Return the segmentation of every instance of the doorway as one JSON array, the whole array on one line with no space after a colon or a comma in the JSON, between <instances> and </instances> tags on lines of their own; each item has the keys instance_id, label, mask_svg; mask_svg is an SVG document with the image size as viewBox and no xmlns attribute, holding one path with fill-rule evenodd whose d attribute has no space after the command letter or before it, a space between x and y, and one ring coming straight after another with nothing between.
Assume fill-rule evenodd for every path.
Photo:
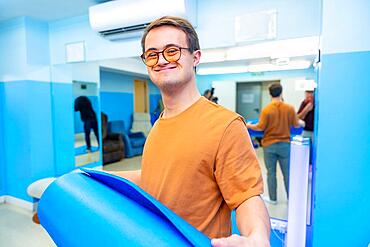
<instances>
[{"instance_id":1,"label":"doorway","mask_svg":"<svg viewBox=\"0 0 370 247\"><path fill-rule=\"evenodd\" d=\"M261 112L264 107L267 106L271 99L269 93L268 87L273 83L281 83L278 79L277 81L267 81L245 82L236 82L236 112L243 116L247 121L252 120L258 120Z\"/></svg>"},{"instance_id":2,"label":"doorway","mask_svg":"<svg viewBox=\"0 0 370 247\"><path fill-rule=\"evenodd\" d=\"M262 92L261 87L261 82L256 82L248 83L250 82L246 83L237 83L237 94L236 111L247 120L254 119L258 119L260 113L261 105L261 96Z\"/></svg>"},{"instance_id":3,"label":"doorway","mask_svg":"<svg viewBox=\"0 0 370 247\"><path fill-rule=\"evenodd\" d=\"M149 111L148 86L148 82L144 80L134 80L134 112L144 113L148 113Z\"/></svg>"}]
</instances>

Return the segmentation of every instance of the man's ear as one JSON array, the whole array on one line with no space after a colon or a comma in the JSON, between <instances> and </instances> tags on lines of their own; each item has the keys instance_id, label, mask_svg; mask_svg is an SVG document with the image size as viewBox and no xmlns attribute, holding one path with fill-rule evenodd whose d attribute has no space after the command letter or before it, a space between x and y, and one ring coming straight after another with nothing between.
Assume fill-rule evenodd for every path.
<instances>
[{"instance_id":1,"label":"man's ear","mask_svg":"<svg viewBox=\"0 0 370 247\"><path fill-rule=\"evenodd\" d=\"M200 62L201 55L201 51L199 50L197 50L193 52L193 57L194 55L193 60L193 67L196 67Z\"/></svg>"}]
</instances>

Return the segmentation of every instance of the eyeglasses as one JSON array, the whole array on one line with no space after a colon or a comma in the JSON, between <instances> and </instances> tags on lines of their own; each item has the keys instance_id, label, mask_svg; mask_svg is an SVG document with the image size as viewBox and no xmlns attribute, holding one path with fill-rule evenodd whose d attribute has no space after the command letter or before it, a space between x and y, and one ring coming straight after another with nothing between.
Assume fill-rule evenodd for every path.
<instances>
[{"instance_id":1,"label":"eyeglasses","mask_svg":"<svg viewBox=\"0 0 370 247\"><path fill-rule=\"evenodd\" d=\"M159 58L159 54L163 53L162 54L165 60L169 62L174 62L178 61L181 57L181 50L185 49L190 51L189 48L180 47L174 46L170 46L159 52L150 50L145 52L141 55L141 57L146 66L151 67L155 66L158 62Z\"/></svg>"}]
</instances>

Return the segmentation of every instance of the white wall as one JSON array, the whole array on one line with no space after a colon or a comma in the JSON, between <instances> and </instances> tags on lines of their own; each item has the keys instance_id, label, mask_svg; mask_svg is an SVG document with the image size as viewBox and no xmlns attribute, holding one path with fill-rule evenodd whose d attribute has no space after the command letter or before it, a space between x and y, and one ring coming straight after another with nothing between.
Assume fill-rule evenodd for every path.
<instances>
[{"instance_id":1,"label":"white wall","mask_svg":"<svg viewBox=\"0 0 370 247\"><path fill-rule=\"evenodd\" d=\"M267 72L256 75L249 73L218 75L197 76L198 86L198 87L205 88L215 87L215 94L219 99L219 104L224 106L234 111L236 108L236 82L266 82L262 84L262 96L261 103L262 107L266 106L271 100L268 90L268 85L273 81L280 81L283 87L283 95L285 102L294 106L298 110L301 102L304 98L304 90L296 90L295 82L296 80L307 79L316 80L316 72L312 69L308 69L306 70L278 71L274 72Z\"/></svg>"},{"instance_id":2,"label":"white wall","mask_svg":"<svg viewBox=\"0 0 370 247\"><path fill-rule=\"evenodd\" d=\"M278 34L276 39L284 39L296 37L312 36L319 35L320 22L320 0L314 0L307 1L285 0L276 1L272 0L235 0L231 1L223 0L198 0L198 10L197 15L198 23L197 30L202 48L207 48L228 46L235 45L234 32L234 16L241 15L252 12L276 9L278 13L277 26ZM97 34L91 30L88 20L88 16L81 16L50 23L50 44L51 64L58 64L65 63L65 45L69 43L84 41L86 52L86 61L92 61L124 57L139 56L141 53L140 38L134 38L121 41L111 42L102 38Z\"/></svg>"},{"instance_id":3,"label":"white wall","mask_svg":"<svg viewBox=\"0 0 370 247\"><path fill-rule=\"evenodd\" d=\"M323 35L323 54L341 53L345 52L370 51L370 30L369 26L370 22L370 1L366 0L359 0L347 2L342 0L338 1L328 0L323 1L325 12L325 20L323 24L322 32L326 35ZM340 38L338 38L338 34L340 34Z\"/></svg>"},{"instance_id":4,"label":"white wall","mask_svg":"<svg viewBox=\"0 0 370 247\"><path fill-rule=\"evenodd\" d=\"M236 111L236 82L234 81L216 81L212 82L212 84L213 89L214 88L218 98L219 99L218 104L222 105L223 106L232 111Z\"/></svg>"},{"instance_id":5,"label":"white wall","mask_svg":"<svg viewBox=\"0 0 370 247\"><path fill-rule=\"evenodd\" d=\"M312 36L319 35L320 29L321 1L317 0L306 0L302 1L292 0L281 0L277 1L273 0L235 0L231 1L225 0L198 0L198 26L197 30L202 48L211 48L216 47L231 46L235 45L234 20L235 16L246 15L244 14L269 10L277 10L277 39L286 39L296 37Z\"/></svg>"}]
</instances>

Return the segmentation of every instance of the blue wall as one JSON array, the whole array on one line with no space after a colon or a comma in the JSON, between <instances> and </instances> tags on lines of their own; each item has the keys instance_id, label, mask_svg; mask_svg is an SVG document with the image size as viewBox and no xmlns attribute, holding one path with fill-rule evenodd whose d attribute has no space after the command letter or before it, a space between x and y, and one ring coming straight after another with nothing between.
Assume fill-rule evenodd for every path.
<instances>
[{"instance_id":1,"label":"blue wall","mask_svg":"<svg viewBox=\"0 0 370 247\"><path fill-rule=\"evenodd\" d=\"M27 17L25 19L25 33L26 41L27 49L26 47L27 61L27 65L50 65L49 46L49 32L48 23L40 21Z\"/></svg>"},{"instance_id":2,"label":"blue wall","mask_svg":"<svg viewBox=\"0 0 370 247\"><path fill-rule=\"evenodd\" d=\"M370 200L370 181L369 177L370 171L370 144L369 140L370 132L370 109L369 105L370 93L369 87L370 69L370 52L357 52L353 53L332 54L322 56L322 69L320 73L320 82L318 94L319 114L317 153L317 165L314 219L314 246L367 246L370 240L369 224L370 220L369 206Z\"/></svg>"},{"instance_id":3,"label":"blue wall","mask_svg":"<svg viewBox=\"0 0 370 247\"><path fill-rule=\"evenodd\" d=\"M1 56L0 65L0 78L3 77L15 74L16 75L25 71L26 67L26 59L25 28L25 21L23 17L1 22L0 23L0 52Z\"/></svg>"},{"instance_id":4,"label":"blue wall","mask_svg":"<svg viewBox=\"0 0 370 247\"><path fill-rule=\"evenodd\" d=\"M359 0L350 2L343 0L325 0L323 4L323 53L320 72L318 92L318 120L316 169L315 199L313 233L313 246L367 246L370 241L370 232L369 228L370 216L369 210L370 200L370 164L370 109L369 104L370 92L369 88L370 68L370 33L366 31L370 22L370 2L366 0Z\"/></svg>"},{"instance_id":5,"label":"blue wall","mask_svg":"<svg viewBox=\"0 0 370 247\"><path fill-rule=\"evenodd\" d=\"M39 73L49 78L51 72L40 69L41 67L50 65L49 46L49 38L48 25L47 23L38 21L28 17L20 17L9 20L0 22L0 52L1 56L0 67L0 79L3 81L9 81L27 79L31 76L35 77L39 76L36 80L46 80L46 78L40 78Z\"/></svg>"},{"instance_id":6,"label":"blue wall","mask_svg":"<svg viewBox=\"0 0 370 247\"><path fill-rule=\"evenodd\" d=\"M4 90L2 81L1 83L0 81L0 196L6 194L5 183L5 152L4 141L4 137L5 131L4 133L4 128L3 123L4 125L4 119L3 114L4 110L3 106L4 102L3 103L4 94L3 90Z\"/></svg>"},{"instance_id":7,"label":"blue wall","mask_svg":"<svg viewBox=\"0 0 370 247\"><path fill-rule=\"evenodd\" d=\"M134 88L133 84L134 80L145 80L149 82L149 98L150 112L153 112L157 105L160 95L159 91L155 85L146 78L139 77L125 74L107 71L102 70L100 74L100 80L101 90L100 94L101 108L102 112L108 115L108 121L119 120L123 120L127 131L131 129L132 123L132 115L134 107L134 99L133 92Z\"/></svg>"},{"instance_id":8,"label":"blue wall","mask_svg":"<svg viewBox=\"0 0 370 247\"><path fill-rule=\"evenodd\" d=\"M26 17L21 17L0 23L0 53L2 57L0 64L0 80L6 82L1 85L2 89L0 103L0 109L3 120L1 126L3 147L0 146L0 158L3 165L0 169L0 177L6 189L5 194L26 200L31 201L26 192L27 186L37 179L55 175L54 150L54 139L60 138L53 135L52 102L49 65L50 65L48 30L48 24Z\"/></svg>"},{"instance_id":9,"label":"blue wall","mask_svg":"<svg viewBox=\"0 0 370 247\"><path fill-rule=\"evenodd\" d=\"M127 132L131 127L133 108L133 93L106 92L100 92L101 102L101 109L108 117L108 121L118 120L122 120L124 121Z\"/></svg>"},{"instance_id":10,"label":"blue wall","mask_svg":"<svg viewBox=\"0 0 370 247\"><path fill-rule=\"evenodd\" d=\"M53 144L56 151L54 154L55 169L55 175L59 176L68 172L69 172L75 168L74 153L74 131L73 120L74 116L73 95L72 84L68 83L58 83L54 82L56 83L52 83L52 110L54 140Z\"/></svg>"},{"instance_id":11,"label":"blue wall","mask_svg":"<svg viewBox=\"0 0 370 247\"><path fill-rule=\"evenodd\" d=\"M0 190L4 194L12 196L29 201L33 201L26 193L27 186L38 179L46 177L60 176L74 169L74 140L73 117L73 108L72 85L63 83L50 83L46 82L23 80L25 81L14 81L0 84L0 121L0 130L2 134L0 142L0 160L2 165L0 170L2 178L5 178L5 183L0 188L6 188L6 191ZM1 146L3 140L6 149ZM3 119L7 121L1 121Z\"/></svg>"},{"instance_id":12,"label":"blue wall","mask_svg":"<svg viewBox=\"0 0 370 247\"><path fill-rule=\"evenodd\" d=\"M6 182L7 194L21 199L30 200L26 193L26 189L29 184L37 179L50 176L54 176L54 162L53 141L51 109L51 98L50 93L51 87L49 83L33 81L13 81L4 84L4 118L5 141L6 177Z\"/></svg>"}]
</instances>

